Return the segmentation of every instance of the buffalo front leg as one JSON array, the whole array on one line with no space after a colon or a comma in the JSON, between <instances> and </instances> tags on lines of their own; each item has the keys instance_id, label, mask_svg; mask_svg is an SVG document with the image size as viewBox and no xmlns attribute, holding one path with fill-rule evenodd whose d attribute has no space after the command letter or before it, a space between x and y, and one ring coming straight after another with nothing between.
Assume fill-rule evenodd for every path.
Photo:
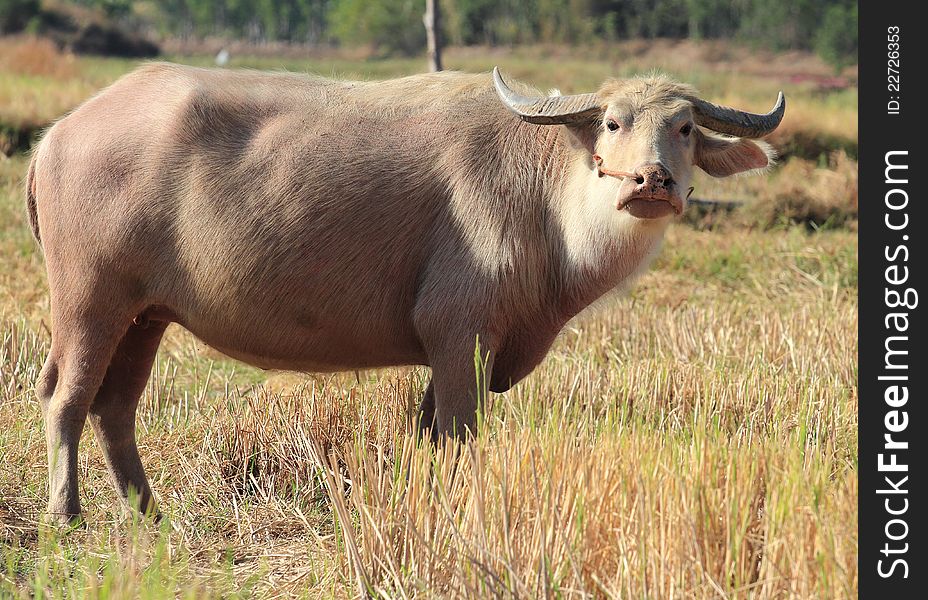
<instances>
[{"instance_id":1,"label":"buffalo front leg","mask_svg":"<svg viewBox=\"0 0 928 600\"><path fill-rule=\"evenodd\" d=\"M434 387L432 381L430 380L425 391L419 408L418 421L418 435L420 439L428 439L433 443L437 443L437 429L435 426L435 400Z\"/></svg>"},{"instance_id":2,"label":"buffalo front leg","mask_svg":"<svg viewBox=\"0 0 928 600\"><path fill-rule=\"evenodd\" d=\"M156 515L156 505L139 454L136 439L136 414L140 397L148 380L158 347L168 322L152 321L143 325L132 325L121 341L106 372L103 382L90 408L90 422L104 455L110 476L118 494L124 505L145 514Z\"/></svg>"},{"instance_id":3,"label":"buffalo front leg","mask_svg":"<svg viewBox=\"0 0 928 600\"><path fill-rule=\"evenodd\" d=\"M445 350L430 357L433 377L429 388L433 390L434 398L433 439L439 436L450 437L462 440L468 435L476 435L477 413L487 399L488 387L493 365L493 351L475 340L469 344L459 344L452 346L453 350Z\"/></svg>"},{"instance_id":4,"label":"buffalo front leg","mask_svg":"<svg viewBox=\"0 0 928 600\"><path fill-rule=\"evenodd\" d=\"M50 352L37 382L36 389L45 420L49 475L49 498L45 518L52 523L67 524L79 521L81 514L78 486L77 460L79 442L89 408L101 384L112 354L120 335L106 317L91 309L87 311L56 311Z\"/></svg>"}]
</instances>

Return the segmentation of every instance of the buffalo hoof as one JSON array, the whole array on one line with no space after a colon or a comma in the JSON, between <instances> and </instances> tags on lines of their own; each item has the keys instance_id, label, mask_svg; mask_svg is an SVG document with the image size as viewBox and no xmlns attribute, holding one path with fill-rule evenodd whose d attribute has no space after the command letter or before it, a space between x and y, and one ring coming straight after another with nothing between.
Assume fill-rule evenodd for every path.
<instances>
[{"instance_id":1,"label":"buffalo hoof","mask_svg":"<svg viewBox=\"0 0 928 600\"><path fill-rule=\"evenodd\" d=\"M41 518L41 525L46 528L63 534L67 534L77 530L84 530L88 527L86 521L81 513L74 514L66 513L44 512Z\"/></svg>"}]
</instances>

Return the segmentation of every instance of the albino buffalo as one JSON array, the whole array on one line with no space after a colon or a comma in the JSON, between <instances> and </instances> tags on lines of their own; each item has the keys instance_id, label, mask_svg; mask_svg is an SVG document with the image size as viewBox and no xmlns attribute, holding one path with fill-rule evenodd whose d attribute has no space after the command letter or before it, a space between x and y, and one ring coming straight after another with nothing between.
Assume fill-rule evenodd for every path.
<instances>
[{"instance_id":1,"label":"albino buffalo","mask_svg":"<svg viewBox=\"0 0 928 600\"><path fill-rule=\"evenodd\" d=\"M768 167L773 157L766 143L750 141L774 130L785 112L782 94L770 114L752 114L705 102L691 88L658 76L607 82L596 93L548 97L511 89L498 74L435 73L379 82L338 81L302 75L227 71L151 63L126 76L56 123L36 148L27 176L27 205L32 228L44 251L51 297L52 344L36 386L46 424L50 477L49 518L66 522L80 515L77 475L78 440L88 415L121 498L136 490L139 509L154 509L153 497L136 448L135 411L165 328L174 321L226 355L270 370L332 371L401 365L428 365L433 373L421 406L421 422L436 435L461 435L474 427L478 396L474 342L486 361L485 387L504 392L534 369L566 322L605 293L640 272L654 254L671 217L683 211L694 165L717 177Z\"/></svg>"}]
</instances>

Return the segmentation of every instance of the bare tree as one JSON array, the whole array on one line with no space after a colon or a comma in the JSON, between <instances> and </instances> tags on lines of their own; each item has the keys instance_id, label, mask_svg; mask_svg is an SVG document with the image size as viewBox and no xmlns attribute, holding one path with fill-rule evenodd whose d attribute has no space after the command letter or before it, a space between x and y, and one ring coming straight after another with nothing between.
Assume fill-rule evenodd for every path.
<instances>
[{"instance_id":1,"label":"bare tree","mask_svg":"<svg viewBox=\"0 0 928 600\"><path fill-rule=\"evenodd\" d=\"M428 54L429 71L436 72L442 70L441 53L440 26L440 12L438 0L426 0L426 11L424 15L423 20L426 29Z\"/></svg>"}]
</instances>

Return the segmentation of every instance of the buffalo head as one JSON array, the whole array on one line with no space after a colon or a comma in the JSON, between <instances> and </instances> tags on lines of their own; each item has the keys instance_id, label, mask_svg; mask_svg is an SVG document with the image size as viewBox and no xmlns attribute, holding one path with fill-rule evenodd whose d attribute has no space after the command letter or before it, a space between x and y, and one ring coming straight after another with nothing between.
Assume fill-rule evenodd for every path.
<instances>
[{"instance_id":1,"label":"buffalo head","mask_svg":"<svg viewBox=\"0 0 928 600\"><path fill-rule=\"evenodd\" d=\"M615 201L617 210L626 210L634 217L651 220L684 211L694 164L714 177L724 177L742 172L766 168L773 161L773 152L767 144L751 140L769 134L778 126L785 112L785 99L781 91L773 109L768 114L756 114L714 104L699 98L694 89L659 76L607 81L598 92L566 96L527 96L514 91L503 79L497 67L494 71L495 90L507 108L526 122L541 125L565 124L579 145L588 151L591 176L619 178Z\"/></svg>"}]
</instances>

